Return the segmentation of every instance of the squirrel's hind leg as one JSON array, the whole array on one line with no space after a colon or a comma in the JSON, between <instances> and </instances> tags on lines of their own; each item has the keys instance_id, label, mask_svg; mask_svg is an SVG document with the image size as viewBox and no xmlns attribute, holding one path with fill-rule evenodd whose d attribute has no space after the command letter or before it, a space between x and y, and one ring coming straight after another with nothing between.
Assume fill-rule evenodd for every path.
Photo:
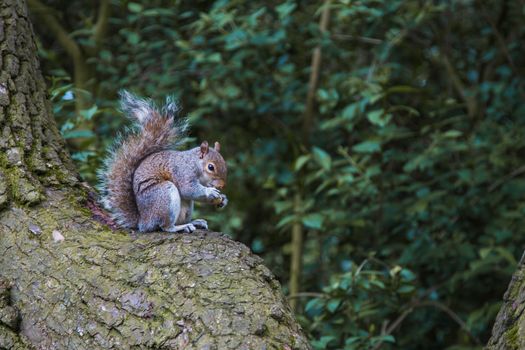
<instances>
[{"instance_id":1,"label":"squirrel's hind leg","mask_svg":"<svg viewBox=\"0 0 525 350\"><path fill-rule=\"evenodd\" d=\"M192 224L195 228L200 229L208 230L208 225L205 219L196 219L192 220L194 202L191 200L184 200L184 198L181 202L181 210L178 218L177 223L181 225L184 224Z\"/></svg>"},{"instance_id":2,"label":"squirrel's hind leg","mask_svg":"<svg viewBox=\"0 0 525 350\"><path fill-rule=\"evenodd\" d=\"M137 204L140 215L138 228L142 232L152 231L160 227L163 231L172 232L193 232L196 228L192 225L176 225L176 221L179 216L181 209L181 201L179 192L175 184L169 181L165 181L151 186L143 191L136 194Z\"/></svg>"}]
</instances>

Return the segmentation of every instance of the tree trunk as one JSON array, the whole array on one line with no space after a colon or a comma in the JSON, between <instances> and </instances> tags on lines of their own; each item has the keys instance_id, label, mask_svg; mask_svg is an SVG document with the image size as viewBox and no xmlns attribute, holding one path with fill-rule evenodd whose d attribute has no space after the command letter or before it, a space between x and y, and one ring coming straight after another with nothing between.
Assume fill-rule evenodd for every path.
<instances>
[{"instance_id":1,"label":"tree trunk","mask_svg":"<svg viewBox=\"0 0 525 350\"><path fill-rule=\"evenodd\" d=\"M525 309L525 253L521 259L517 270L512 277L510 284L503 298L503 304L498 314L492 331L492 335L486 348L487 350L506 349L512 350L525 349L525 313L523 312Z\"/></svg>"},{"instance_id":2,"label":"tree trunk","mask_svg":"<svg viewBox=\"0 0 525 350\"><path fill-rule=\"evenodd\" d=\"M97 209L78 180L50 112L36 54L32 28L29 22L25 0L1 0L0 5L0 313L0 349L15 349L161 348L170 349L311 349L294 319L274 276L248 248L218 233L201 231L191 235L178 235L163 233L137 235L122 231L113 232L92 218Z\"/></svg>"}]
</instances>

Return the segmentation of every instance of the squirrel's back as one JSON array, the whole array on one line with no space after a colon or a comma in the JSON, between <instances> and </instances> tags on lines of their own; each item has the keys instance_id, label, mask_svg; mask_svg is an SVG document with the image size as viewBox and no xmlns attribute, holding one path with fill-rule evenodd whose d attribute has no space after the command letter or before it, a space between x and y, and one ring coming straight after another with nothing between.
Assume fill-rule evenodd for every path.
<instances>
[{"instance_id":1,"label":"squirrel's back","mask_svg":"<svg viewBox=\"0 0 525 350\"><path fill-rule=\"evenodd\" d=\"M139 215L133 190L133 175L136 169L145 158L154 153L176 148L184 137L188 125L186 120L177 118L179 107L171 98L167 98L164 108L158 109L150 99L142 99L124 90L120 94L121 100L121 110L133 121L133 126L123 135L119 137L105 161L105 166L99 173L102 202L105 208L109 210L118 224L123 227L130 228L137 227Z\"/></svg>"}]
</instances>

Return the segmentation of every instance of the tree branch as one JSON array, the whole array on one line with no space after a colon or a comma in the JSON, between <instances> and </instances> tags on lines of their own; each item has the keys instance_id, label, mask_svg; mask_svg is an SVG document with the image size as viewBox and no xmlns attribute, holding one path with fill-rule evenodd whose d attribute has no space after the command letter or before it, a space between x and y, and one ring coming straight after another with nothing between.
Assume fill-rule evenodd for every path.
<instances>
[{"instance_id":1,"label":"tree branch","mask_svg":"<svg viewBox=\"0 0 525 350\"><path fill-rule=\"evenodd\" d=\"M303 243L304 236L302 223L299 221L293 223L292 228L292 239L291 243L292 249L291 253L290 276L289 288L290 290L290 295L298 295L300 290L300 283L302 271L302 265ZM302 197L300 192L295 194L294 203L294 212L297 214L302 206ZM290 304L293 311L296 311L298 303L297 298L289 298Z\"/></svg>"},{"instance_id":2,"label":"tree branch","mask_svg":"<svg viewBox=\"0 0 525 350\"><path fill-rule=\"evenodd\" d=\"M48 27L55 36L58 41L71 58L76 62L77 61L83 60L83 55L80 48L76 42L71 38L65 28L60 24L56 18L52 13L53 9L45 5L38 0L28 0L28 4L30 9L43 20L44 20Z\"/></svg>"},{"instance_id":3,"label":"tree branch","mask_svg":"<svg viewBox=\"0 0 525 350\"><path fill-rule=\"evenodd\" d=\"M321 58L321 48L319 45L313 50L311 65L311 71L306 102L306 107L303 119L303 127L302 140L307 146L309 143L309 137L311 126L313 119L313 110L314 98L319 75ZM302 267L302 259L304 234L301 222L295 222L292 227L292 245L290 275L290 294L295 295L299 293L300 287L300 282ZM330 4L331 0L325 0L319 26L322 33L326 32L329 21L330 9ZM295 213L299 213L302 205L302 190L300 185L294 200L294 209ZM291 308L295 311L297 304L297 299L293 298L290 301Z\"/></svg>"},{"instance_id":4,"label":"tree branch","mask_svg":"<svg viewBox=\"0 0 525 350\"><path fill-rule=\"evenodd\" d=\"M102 40L106 34L108 25L108 21L110 14L110 0L100 0L98 12L98 16L97 21L94 27L92 38L95 44L95 47L100 47Z\"/></svg>"},{"instance_id":5,"label":"tree branch","mask_svg":"<svg viewBox=\"0 0 525 350\"><path fill-rule=\"evenodd\" d=\"M481 10L482 15L491 27L496 38L496 40L499 46L501 51L505 57L508 62L511 69L516 76L521 76L508 50L507 45L496 24L489 15L485 6L480 2ZM522 87L521 81L517 84L519 84L519 91L522 97L525 98L525 94Z\"/></svg>"},{"instance_id":6,"label":"tree branch","mask_svg":"<svg viewBox=\"0 0 525 350\"><path fill-rule=\"evenodd\" d=\"M429 306L437 308L444 312L462 328L474 341L477 345L481 345L481 341L469 330L465 322L452 310L447 306L442 303L435 301L422 301L418 300L411 302L405 310L391 325L387 327L385 332L382 334L386 335L391 334L397 329L410 313L412 313L416 308L425 307ZM384 342L381 341L376 344L372 350L378 350Z\"/></svg>"},{"instance_id":7,"label":"tree branch","mask_svg":"<svg viewBox=\"0 0 525 350\"><path fill-rule=\"evenodd\" d=\"M89 76L89 68L85 62L85 57L78 43L72 39L67 31L59 22L53 14L54 10L38 0L28 0L28 4L31 11L36 15L40 17L54 35L60 44L73 61L74 73L73 77L75 87L81 89L85 89ZM85 104L82 98L78 98L77 109L83 109Z\"/></svg>"},{"instance_id":8,"label":"tree branch","mask_svg":"<svg viewBox=\"0 0 525 350\"><path fill-rule=\"evenodd\" d=\"M470 95L461 79L455 69L446 55L440 55L438 58L439 63L441 63L445 68L454 88L466 104L468 116L472 118L476 116L478 112L478 108L477 103L475 96Z\"/></svg>"},{"instance_id":9,"label":"tree branch","mask_svg":"<svg viewBox=\"0 0 525 350\"><path fill-rule=\"evenodd\" d=\"M339 33L333 33L332 38L340 40L347 40L356 41L368 44L377 45L382 44L383 40L375 38L368 37L362 36L357 36Z\"/></svg>"},{"instance_id":10,"label":"tree branch","mask_svg":"<svg viewBox=\"0 0 525 350\"><path fill-rule=\"evenodd\" d=\"M308 142L311 125L313 121L313 108L315 93L318 83L320 71L321 57L321 47L319 44L314 50L312 55L310 79L309 80L305 112L303 122L303 141ZM330 16L330 0L325 0L319 25L320 30L323 35L326 32L328 27Z\"/></svg>"},{"instance_id":11,"label":"tree branch","mask_svg":"<svg viewBox=\"0 0 525 350\"><path fill-rule=\"evenodd\" d=\"M524 173L525 173L525 166L521 166L513 171L509 174L508 174L496 181L489 187L488 192L490 193L492 192L507 181L515 177Z\"/></svg>"}]
</instances>

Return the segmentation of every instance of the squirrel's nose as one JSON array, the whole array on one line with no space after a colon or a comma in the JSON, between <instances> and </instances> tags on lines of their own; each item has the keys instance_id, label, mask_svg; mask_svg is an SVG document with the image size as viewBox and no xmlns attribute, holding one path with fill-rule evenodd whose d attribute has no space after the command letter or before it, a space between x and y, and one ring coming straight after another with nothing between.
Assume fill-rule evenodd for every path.
<instances>
[{"instance_id":1,"label":"squirrel's nose","mask_svg":"<svg viewBox=\"0 0 525 350\"><path fill-rule=\"evenodd\" d=\"M218 181L214 184L217 189L222 190L225 186L225 182L223 181Z\"/></svg>"}]
</instances>

